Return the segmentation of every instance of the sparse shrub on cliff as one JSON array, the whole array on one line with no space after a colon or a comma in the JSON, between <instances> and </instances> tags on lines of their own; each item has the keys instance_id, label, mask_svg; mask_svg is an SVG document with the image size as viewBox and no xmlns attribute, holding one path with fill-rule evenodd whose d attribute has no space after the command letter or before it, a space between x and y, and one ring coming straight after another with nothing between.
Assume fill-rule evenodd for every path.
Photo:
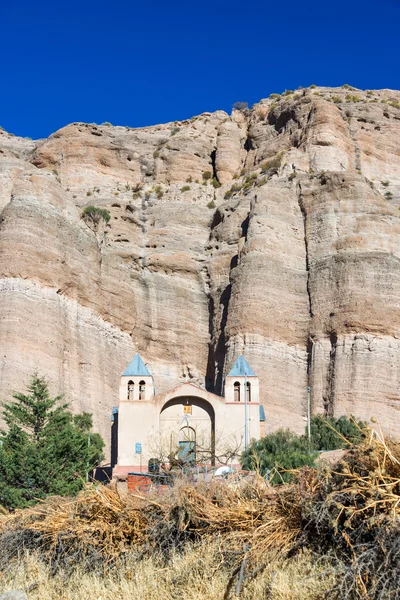
<instances>
[{"instance_id":1,"label":"sparse shrub on cliff","mask_svg":"<svg viewBox=\"0 0 400 600\"><path fill-rule=\"evenodd\" d=\"M342 101L342 99L338 96L332 96L331 98L332 102L336 103L337 104L341 103Z\"/></svg>"},{"instance_id":2,"label":"sparse shrub on cliff","mask_svg":"<svg viewBox=\"0 0 400 600\"><path fill-rule=\"evenodd\" d=\"M212 180L212 184L215 189L217 189L221 187L221 183L217 180L218 179L214 177Z\"/></svg>"},{"instance_id":3,"label":"sparse shrub on cliff","mask_svg":"<svg viewBox=\"0 0 400 600\"><path fill-rule=\"evenodd\" d=\"M289 174L288 179L289 181L293 181L296 177L296 173L294 172L293 172Z\"/></svg>"},{"instance_id":4,"label":"sparse shrub on cliff","mask_svg":"<svg viewBox=\"0 0 400 600\"><path fill-rule=\"evenodd\" d=\"M158 199L160 199L163 195L164 193L160 185L157 185L154 189L154 191Z\"/></svg>"},{"instance_id":5,"label":"sparse shrub on cliff","mask_svg":"<svg viewBox=\"0 0 400 600\"><path fill-rule=\"evenodd\" d=\"M288 96L292 94L293 94L293 90L285 90L282 94L282 96Z\"/></svg>"},{"instance_id":6,"label":"sparse shrub on cliff","mask_svg":"<svg viewBox=\"0 0 400 600\"><path fill-rule=\"evenodd\" d=\"M345 100L346 98L346 102L350 102L357 103L361 101L360 97L356 95L353 95L347 94Z\"/></svg>"},{"instance_id":7,"label":"sparse shrub on cliff","mask_svg":"<svg viewBox=\"0 0 400 600\"><path fill-rule=\"evenodd\" d=\"M188 185L186 185L182 187L181 186L180 191L183 193L190 190L192 188Z\"/></svg>"},{"instance_id":8,"label":"sparse shrub on cliff","mask_svg":"<svg viewBox=\"0 0 400 600\"><path fill-rule=\"evenodd\" d=\"M272 93L271 95L270 93L269 99L276 99L276 100L281 98L281 95L276 93Z\"/></svg>"},{"instance_id":9,"label":"sparse shrub on cliff","mask_svg":"<svg viewBox=\"0 0 400 600\"><path fill-rule=\"evenodd\" d=\"M216 202L215 204L214 200L212 200L208 202L207 207L210 209L214 209L216 206Z\"/></svg>"},{"instance_id":10,"label":"sparse shrub on cliff","mask_svg":"<svg viewBox=\"0 0 400 600\"><path fill-rule=\"evenodd\" d=\"M192 180L192 176L188 176L186 180L187 183L192 183L193 179Z\"/></svg>"},{"instance_id":11,"label":"sparse shrub on cliff","mask_svg":"<svg viewBox=\"0 0 400 600\"><path fill-rule=\"evenodd\" d=\"M207 181L211 179L212 179L213 175L211 171L204 171L202 174L203 181Z\"/></svg>"},{"instance_id":12,"label":"sparse shrub on cliff","mask_svg":"<svg viewBox=\"0 0 400 600\"><path fill-rule=\"evenodd\" d=\"M107 223L111 220L111 216L108 210L92 206L86 206L82 212L82 217L85 221L89 221L88 220L97 225L102 219Z\"/></svg>"},{"instance_id":13,"label":"sparse shrub on cliff","mask_svg":"<svg viewBox=\"0 0 400 600\"><path fill-rule=\"evenodd\" d=\"M8 508L24 507L33 504L49 495L74 495L84 487L85 476L102 460L104 443L99 434L92 433L92 416L87 413L73 415L67 410L68 404L61 404L62 396L50 397L47 380L35 374L30 381L27 394L13 393L13 401L4 405L3 417L8 429L0 431L0 504Z\"/></svg>"},{"instance_id":14,"label":"sparse shrub on cliff","mask_svg":"<svg viewBox=\"0 0 400 600\"><path fill-rule=\"evenodd\" d=\"M244 111L248 109L248 103L246 102L235 102L232 107L233 111L234 110Z\"/></svg>"},{"instance_id":15,"label":"sparse shrub on cliff","mask_svg":"<svg viewBox=\"0 0 400 600\"><path fill-rule=\"evenodd\" d=\"M104 126L111 126L113 125L109 122L105 122L101 124Z\"/></svg>"},{"instance_id":16,"label":"sparse shrub on cliff","mask_svg":"<svg viewBox=\"0 0 400 600\"><path fill-rule=\"evenodd\" d=\"M387 180L385 181L381 181L381 183L384 187L388 187L390 184L391 183Z\"/></svg>"},{"instance_id":17,"label":"sparse shrub on cliff","mask_svg":"<svg viewBox=\"0 0 400 600\"><path fill-rule=\"evenodd\" d=\"M226 193L225 191L224 197L225 199L229 199L233 194L241 190L242 189L242 185L238 184L233 184L230 189Z\"/></svg>"},{"instance_id":18,"label":"sparse shrub on cliff","mask_svg":"<svg viewBox=\"0 0 400 600\"><path fill-rule=\"evenodd\" d=\"M173 127L171 131L171 136L172 136L179 132L179 127Z\"/></svg>"},{"instance_id":19,"label":"sparse shrub on cliff","mask_svg":"<svg viewBox=\"0 0 400 600\"><path fill-rule=\"evenodd\" d=\"M159 157L159 151L158 149L154 151L153 154L153 158L156 159Z\"/></svg>"},{"instance_id":20,"label":"sparse shrub on cliff","mask_svg":"<svg viewBox=\"0 0 400 600\"><path fill-rule=\"evenodd\" d=\"M353 87L348 84L345 84L341 86L344 89L349 90L353 90L353 92L356 88Z\"/></svg>"},{"instance_id":21,"label":"sparse shrub on cliff","mask_svg":"<svg viewBox=\"0 0 400 600\"><path fill-rule=\"evenodd\" d=\"M389 200L393 199L393 193L389 191L386 191L384 195L387 200Z\"/></svg>"},{"instance_id":22,"label":"sparse shrub on cliff","mask_svg":"<svg viewBox=\"0 0 400 600\"><path fill-rule=\"evenodd\" d=\"M271 169L279 169L282 163L283 153L283 152L278 153L275 157L263 162L261 166L261 173L266 173Z\"/></svg>"}]
</instances>

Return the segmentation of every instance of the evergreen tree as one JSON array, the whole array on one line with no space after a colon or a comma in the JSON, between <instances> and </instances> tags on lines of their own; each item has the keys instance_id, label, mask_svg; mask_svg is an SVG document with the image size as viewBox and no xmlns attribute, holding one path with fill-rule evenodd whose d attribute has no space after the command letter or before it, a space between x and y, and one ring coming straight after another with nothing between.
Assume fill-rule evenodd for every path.
<instances>
[{"instance_id":1,"label":"evergreen tree","mask_svg":"<svg viewBox=\"0 0 400 600\"><path fill-rule=\"evenodd\" d=\"M352 416L348 417L342 416L338 418L330 417L326 417L322 415L314 415L311 419L311 439L314 447L318 450L329 450L342 449L351 444L358 444L364 437L363 429L367 426L363 421L358 421Z\"/></svg>"},{"instance_id":2,"label":"evergreen tree","mask_svg":"<svg viewBox=\"0 0 400 600\"><path fill-rule=\"evenodd\" d=\"M281 429L251 443L247 452L242 453L241 463L244 469L257 470L263 475L267 475L272 484L277 484L290 481L291 475L288 470L294 469L304 466L314 466L318 453L313 450L304 436L299 436L287 429Z\"/></svg>"},{"instance_id":3,"label":"evergreen tree","mask_svg":"<svg viewBox=\"0 0 400 600\"><path fill-rule=\"evenodd\" d=\"M51 399L46 379L35 374L30 381L27 394L13 393L14 401L5 404L3 408L3 417L9 429L0 431L0 504L8 508L23 507L32 504L48 495L74 495L83 487L86 474L99 464L103 457L104 442L98 433L91 433L92 425L92 416L87 413L73 415L67 410L68 404L61 404L61 395Z\"/></svg>"}]
</instances>

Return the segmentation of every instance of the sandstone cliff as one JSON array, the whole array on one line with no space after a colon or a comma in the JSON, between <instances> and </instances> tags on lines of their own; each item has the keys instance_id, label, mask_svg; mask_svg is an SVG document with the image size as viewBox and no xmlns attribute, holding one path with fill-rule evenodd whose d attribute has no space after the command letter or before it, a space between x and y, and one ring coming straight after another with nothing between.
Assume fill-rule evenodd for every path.
<instances>
[{"instance_id":1,"label":"sandstone cliff","mask_svg":"<svg viewBox=\"0 0 400 600\"><path fill-rule=\"evenodd\" d=\"M74 409L92 411L97 429L108 439L111 407L118 403L119 375L136 351L140 352L154 375L157 394L188 377L221 394L224 375L238 353L243 352L260 379L268 430L284 426L303 431L309 384L313 411L341 414L347 410L366 420L375 415L389 433L400 434L396 416L400 407L400 91L364 91L346 88L312 88L261 101L248 111L205 113L186 121L138 129L79 123L70 124L44 140L31 141L0 131L0 398L5 399L11 390L22 389L35 368L50 377L53 392L64 392ZM82 209L90 204L110 211L110 223L96 226L82 219Z\"/></svg>"}]
</instances>

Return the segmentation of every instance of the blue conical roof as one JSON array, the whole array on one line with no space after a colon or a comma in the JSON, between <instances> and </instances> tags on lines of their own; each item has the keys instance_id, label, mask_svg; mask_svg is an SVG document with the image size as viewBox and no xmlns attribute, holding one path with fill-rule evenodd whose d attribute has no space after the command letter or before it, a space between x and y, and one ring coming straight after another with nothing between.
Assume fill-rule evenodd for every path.
<instances>
[{"instance_id":1,"label":"blue conical roof","mask_svg":"<svg viewBox=\"0 0 400 600\"><path fill-rule=\"evenodd\" d=\"M137 353L134 357L129 365L122 375L123 376L151 376L151 375L144 363L139 353Z\"/></svg>"},{"instance_id":2,"label":"blue conical roof","mask_svg":"<svg viewBox=\"0 0 400 600\"><path fill-rule=\"evenodd\" d=\"M240 377L246 376L249 377L257 377L246 360L243 355L239 355L231 370L228 374L229 377L239 376Z\"/></svg>"}]
</instances>

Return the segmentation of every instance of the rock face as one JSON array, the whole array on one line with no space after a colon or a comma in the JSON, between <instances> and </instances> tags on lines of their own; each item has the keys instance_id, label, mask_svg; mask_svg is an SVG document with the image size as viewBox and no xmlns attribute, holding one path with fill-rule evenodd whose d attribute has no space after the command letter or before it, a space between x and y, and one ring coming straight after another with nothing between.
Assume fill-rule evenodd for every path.
<instances>
[{"instance_id":1,"label":"rock face","mask_svg":"<svg viewBox=\"0 0 400 600\"><path fill-rule=\"evenodd\" d=\"M307 386L311 387L312 411L333 414L350 412L366 420L375 415L389 434L399 435L400 381L400 92L385 90L364 92L346 87L309 89L260 102L248 111L206 113L186 121L139 129L74 123L43 140L31 141L0 132L0 394L5 401L12 390L23 390L35 368L50 378L53 393L64 393L74 410L92 411L96 428L109 441L111 408L118 403L119 375L138 350L155 377L156 394L189 379L220 395L225 375L239 352L243 352L260 379L260 391L267 418L267 432L282 426L303 432L307 408ZM91 205L110 212L109 223L81 218L84 207Z\"/></svg>"}]
</instances>

